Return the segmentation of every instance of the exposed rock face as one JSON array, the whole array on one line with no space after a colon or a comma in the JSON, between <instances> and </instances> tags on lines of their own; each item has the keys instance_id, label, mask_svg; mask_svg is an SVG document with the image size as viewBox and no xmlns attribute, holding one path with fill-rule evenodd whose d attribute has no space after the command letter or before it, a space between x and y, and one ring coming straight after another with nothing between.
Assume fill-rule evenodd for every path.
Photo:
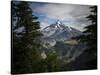
<instances>
[{"instance_id":1,"label":"exposed rock face","mask_svg":"<svg viewBox=\"0 0 100 75\"><path fill-rule=\"evenodd\" d=\"M42 40L42 41L44 45L44 47L48 47L53 46L55 45L57 41L63 41L71 39L72 37L76 37L77 36L82 35L82 32L74 28L70 27L69 27L65 25L61 22L58 20L56 23L46 27L42 30L43 35Z\"/></svg>"}]
</instances>

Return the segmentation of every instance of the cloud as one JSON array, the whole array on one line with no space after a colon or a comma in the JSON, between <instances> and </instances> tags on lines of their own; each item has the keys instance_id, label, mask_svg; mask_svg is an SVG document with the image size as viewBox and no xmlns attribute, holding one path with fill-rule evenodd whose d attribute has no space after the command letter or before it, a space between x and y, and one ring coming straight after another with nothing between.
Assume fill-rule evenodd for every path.
<instances>
[{"instance_id":1,"label":"cloud","mask_svg":"<svg viewBox=\"0 0 100 75\"><path fill-rule=\"evenodd\" d=\"M89 10L88 10L90 6L84 5L79 5L65 4L52 4L54 3L50 4L52 3L48 4L49 3L42 5L44 6L39 7L35 10L34 11L39 13L44 14L48 17L50 18L61 19L71 18L85 15L89 14Z\"/></svg>"},{"instance_id":2,"label":"cloud","mask_svg":"<svg viewBox=\"0 0 100 75\"><path fill-rule=\"evenodd\" d=\"M40 24L41 29L46 28L44 27L51 25L49 23L45 22L41 22L41 26Z\"/></svg>"},{"instance_id":3,"label":"cloud","mask_svg":"<svg viewBox=\"0 0 100 75\"><path fill-rule=\"evenodd\" d=\"M48 21L52 19L53 20L58 20L58 19L65 23L67 23L71 25L75 25L73 26L77 28L77 26L79 30L80 29L79 24L81 27L81 31L83 27L87 25L85 24L88 24L88 22L85 17L90 14L89 6L90 7L89 5L80 5L70 4L66 4L52 3L38 3L40 4L37 3L38 6L37 7L35 2L35 7L33 8L34 12L42 15L45 16L42 20L41 18L41 22L43 23L41 23L43 27L51 23ZM44 21L45 20L47 21Z\"/></svg>"},{"instance_id":4,"label":"cloud","mask_svg":"<svg viewBox=\"0 0 100 75\"><path fill-rule=\"evenodd\" d=\"M68 6L60 4L45 4L44 6L40 7L33 11L38 12L41 14L44 14L45 15L49 18L58 19L62 19L62 20L66 18L66 17L71 18L72 18L69 14L72 10L73 9L72 6Z\"/></svg>"}]
</instances>

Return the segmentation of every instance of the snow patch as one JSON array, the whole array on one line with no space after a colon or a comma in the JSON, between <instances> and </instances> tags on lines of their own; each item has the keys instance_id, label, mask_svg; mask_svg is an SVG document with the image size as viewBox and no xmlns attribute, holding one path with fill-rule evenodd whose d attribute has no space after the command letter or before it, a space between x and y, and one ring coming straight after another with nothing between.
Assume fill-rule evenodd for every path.
<instances>
[{"instance_id":1,"label":"snow patch","mask_svg":"<svg viewBox=\"0 0 100 75\"><path fill-rule=\"evenodd\" d=\"M71 31L72 30L71 27L68 26L69 30Z\"/></svg>"}]
</instances>

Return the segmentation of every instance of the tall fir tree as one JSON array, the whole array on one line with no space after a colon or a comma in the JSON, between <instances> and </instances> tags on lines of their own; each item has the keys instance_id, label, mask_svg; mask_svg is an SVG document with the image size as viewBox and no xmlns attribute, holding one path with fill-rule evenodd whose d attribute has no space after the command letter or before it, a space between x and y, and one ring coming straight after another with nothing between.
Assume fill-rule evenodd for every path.
<instances>
[{"instance_id":1,"label":"tall fir tree","mask_svg":"<svg viewBox=\"0 0 100 75\"><path fill-rule=\"evenodd\" d=\"M88 16L86 17L90 22L91 20L91 24L85 27L86 30L83 32L89 35L86 36L86 40L84 41L87 41L87 44L91 50L91 52L95 53L96 56L97 54L97 6L94 6L90 7L92 13Z\"/></svg>"},{"instance_id":2,"label":"tall fir tree","mask_svg":"<svg viewBox=\"0 0 100 75\"><path fill-rule=\"evenodd\" d=\"M97 6L93 6L89 8L92 10L90 10L91 14L90 14L85 18L92 23L89 23L91 24L85 27L85 31L84 32L82 32L86 34L75 38L82 40L79 42L81 42L85 43L87 47L86 48L83 53L78 59L79 60L80 58L80 62L83 61L83 58L85 63L79 63L83 65L82 68L80 65L81 68L78 69L96 69L97 67Z\"/></svg>"},{"instance_id":3,"label":"tall fir tree","mask_svg":"<svg viewBox=\"0 0 100 75\"><path fill-rule=\"evenodd\" d=\"M91 14L90 15L86 17L90 22L91 20L91 24L85 27L86 30L83 32L88 35L85 36L85 40L84 41L88 42L86 43L88 47L86 51L86 53L87 51L90 56L89 58L92 59L86 63L86 65L90 65L91 70L92 68L95 69L97 68L97 6L93 6L89 8L91 9Z\"/></svg>"},{"instance_id":4,"label":"tall fir tree","mask_svg":"<svg viewBox=\"0 0 100 75\"><path fill-rule=\"evenodd\" d=\"M40 27L39 25L39 21L36 20L39 19L35 16L34 16L32 11L29 5L30 4L24 1L16 2L17 1L13 1L11 2L11 6L12 12L11 10L12 15L11 20L12 18L12 24L11 22L12 26L12 60L11 65L12 63L11 71L13 74L22 73L28 73L37 72L37 69L38 71L36 64L37 66L37 64L40 60L39 61L40 57L38 49L39 50L40 48L40 40L38 39L41 34L39 31Z\"/></svg>"},{"instance_id":5,"label":"tall fir tree","mask_svg":"<svg viewBox=\"0 0 100 75\"><path fill-rule=\"evenodd\" d=\"M86 17L87 21L90 21L91 22L89 26L88 24L85 28L85 32L84 30L83 35L76 37L74 37L72 38L76 40L80 43L84 43L82 44L87 46L86 47L82 54L78 57L75 59L76 60L70 63L66 65L68 65L67 68L69 70L84 70L97 69L97 6L93 6L91 7L90 8L90 14Z\"/></svg>"}]
</instances>

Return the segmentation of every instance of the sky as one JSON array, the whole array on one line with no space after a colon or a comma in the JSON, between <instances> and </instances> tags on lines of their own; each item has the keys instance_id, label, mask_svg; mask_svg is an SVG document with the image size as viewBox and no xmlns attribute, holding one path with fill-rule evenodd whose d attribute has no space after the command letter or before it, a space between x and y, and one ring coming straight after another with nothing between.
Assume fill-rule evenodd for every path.
<instances>
[{"instance_id":1,"label":"sky","mask_svg":"<svg viewBox=\"0 0 100 75\"><path fill-rule=\"evenodd\" d=\"M40 25L41 29L45 28L45 27L55 23L58 19L59 20L64 24L67 26L73 27L81 31L84 31L84 27L90 24L90 23L85 17L89 15L90 13L90 8L89 10L90 5L83 5L69 4L52 3L37 2L32 2L30 5L30 6L32 9L34 15L37 16L39 21L40 21Z\"/></svg>"}]
</instances>

